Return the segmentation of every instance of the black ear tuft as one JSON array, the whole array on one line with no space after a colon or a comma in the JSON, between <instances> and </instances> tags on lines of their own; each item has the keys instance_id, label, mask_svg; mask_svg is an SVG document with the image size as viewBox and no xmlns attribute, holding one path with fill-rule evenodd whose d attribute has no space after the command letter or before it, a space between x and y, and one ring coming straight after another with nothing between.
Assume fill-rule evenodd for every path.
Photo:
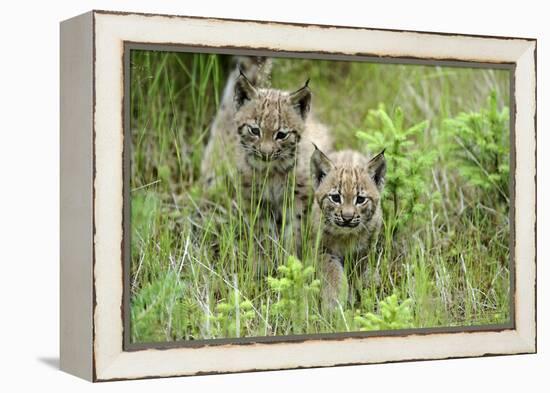
<instances>
[{"instance_id":1,"label":"black ear tuft","mask_svg":"<svg viewBox=\"0 0 550 393\"><path fill-rule=\"evenodd\" d=\"M309 88L309 83L310 79L308 78L305 83L303 87L294 92L290 94L290 100L291 104L302 118L305 120L310 110L312 94Z\"/></svg>"},{"instance_id":2,"label":"black ear tuft","mask_svg":"<svg viewBox=\"0 0 550 393\"><path fill-rule=\"evenodd\" d=\"M328 157L324 153L319 150L315 144L313 144L315 148L310 160L310 170L314 189L317 189L325 176L332 170L334 166Z\"/></svg>"},{"instance_id":3,"label":"black ear tuft","mask_svg":"<svg viewBox=\"0 0 550 393\"><path fill-rule=\"evenodd\" d=\"M237 110L248 101L249 101L256 97L257 91L253 85L244 73L241 67L239 67L240 74L235 83L234 99Z\"/></svg>"},{"instance_id":4,"label":"black ear tuft","mask_svg":"<svg viewBox=\"0 0 550 393\"><path fill-rule=\"evenodd\" d=\"M380 192L382 191L384 186L385 181L386 169L386 162L384 154L385 150L384 148L382 151L371 159L368 164L368 170L369 174L375 183Z\"/></svg>"}]
</instances>

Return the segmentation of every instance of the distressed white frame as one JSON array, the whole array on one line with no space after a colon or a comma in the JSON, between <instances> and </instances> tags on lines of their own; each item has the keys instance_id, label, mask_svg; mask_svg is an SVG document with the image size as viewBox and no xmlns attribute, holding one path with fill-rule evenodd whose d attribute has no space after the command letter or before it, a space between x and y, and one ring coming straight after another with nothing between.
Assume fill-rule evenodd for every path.
<instances>
[{"instance_id":1,"label":"distressed white frame","mask_svg":"<svg viewBox=\"0 0 550 393\"><path fill-rule=\"evenodd\" d=\"M79 18L92 28L85 40L92 39L94 64L92 77L93 111L93 130L84 129L92 143L93 181L93 278L90 274L91 266L82 266L91 281L93 295L84 290L81 313L93 312L93 329L74 336L73 341L84 338L91 345L92 355L74 348L75 342L60 356L72 359L73 366L64 368L87 379L98 380L127 379L161 376L173 376L253 370L265 370L439 358L479 356L497 354L531 353L536 351L536 261L535 248L536 196L535 165L536 143L535 119L536 113L536 41L531 39L516 39L377 30L358 28L295 25L289 24L136 14L125 14L94 11ZM421 335L351 338L336 341L312 339L301 343L279 343L242 345L232 344L194 348L151 349L123 351L123 323L121 312L123 293L122 261L123 183L123 60L124 42L130 42L219 47L254 48L292 52L332 52L351 55L358 54L404 58L420 58L499 63L504 62L515 63L515 149L516 155L515 192L515 328L496 332L437 333ZM75 302L68 302L65 315L76 312ZM62 328L69 326L75 318L64 318L62 314Z\"/></svg>"}]
</instances>

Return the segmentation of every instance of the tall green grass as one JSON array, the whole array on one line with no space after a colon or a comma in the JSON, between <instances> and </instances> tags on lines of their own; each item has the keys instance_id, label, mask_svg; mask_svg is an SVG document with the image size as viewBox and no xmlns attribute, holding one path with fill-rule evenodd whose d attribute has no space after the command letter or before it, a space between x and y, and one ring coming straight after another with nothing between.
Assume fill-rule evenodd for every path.
<instances>
[{"instance_id":1,"label":"tall green grass","mask_svg":"<svg viewBox=\"0 0 550 393\"><path fill-rule=\"evenodd\" d=\"M425 123L392 150L386 145L388 163L409 162L415 174L414 184L395 186L395 195L384 195L385 226L377 249L368 256L367 286L350 260L345 265L350 284L350 300L329 312L319 302L318 240L311 230L310 217L304 217L301 261L296 261L296 242L285 214L280 228L265 214L256 197L245 198L230 162L221 162L217 172L225 178L215 189L207 193L199 184L201 158L232 60L227 56L143 51L131 52L131 127L132 131L131 214L131 334L133 343L213 338L339 332L389 327L426 327L476 325L508 322L510 315L509 229L507 200L497 195L496 187L479 185L483 179L501 182L508 156L506 111L509 99L509 75L507 71L423 66L275 59L271 83L277 88L294 89L308 78L314 95L313 114L330 127L338 147L366 151L380 148L375 139L356 136L380 134L379 143L395 142L394 133L374 121L379 109L405 131L416 124ZM485 147L471 153L501 160L487 179L457 141L472 132ZM398 197L401 201L413 185L419 189L411 198L412 206L422 205L422 209L413 210L406 221L390 208ZM291 178L283 206L289 217L294 207ZM412 165L427 154L432 156L428 164ZM383 313L396 313L395 322L382 319ZM500 148L487 147L493 137ZM388 177L399 168L388 167Z\"/></svg>"}]
</instances>

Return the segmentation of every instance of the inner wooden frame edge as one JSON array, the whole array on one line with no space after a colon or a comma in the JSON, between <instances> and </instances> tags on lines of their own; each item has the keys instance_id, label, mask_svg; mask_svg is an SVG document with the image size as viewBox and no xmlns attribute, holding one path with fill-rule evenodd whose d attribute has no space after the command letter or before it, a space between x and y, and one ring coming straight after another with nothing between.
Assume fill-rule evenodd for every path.
<instances>
[{"instance_id":1,"label":"inner wooden frame edge","mask_svg":"<svg viewBox=\"0 0 550 393\"><path fill-rule=\"evenodd\" d=\"M282 51L271 49L228 46L203 46L174 43L155 43L123 41L123 115L123 197L122 250L123 296L121 310L123 329L123 351L137 351L151 349L196 348L212 346L235 345L297 343L313 340L328 340L335 341L353 338L399 337L445 333L496 332L515 329L516 323L515 306L516 302L515 245L515 173L516 169L515 126L516 103L515 96L515 78L516 62L481 62L466 60L431 58L382 56L370 54L349 54L330 52L306 51ZM131 343L130 285L131 257L131 202L130 189L131 155L130 104L130 55L132 50L144 50L162 52L195 53L230 55L242 55L321 60L348 61L400 65L415 65L508 70L509 76L510 180L510 206L509 210L510 230L509 270L510 274L509 300L510 316L508 323L483 325L421 328L356 332L346 332L275 336L258 336L235 338L189 340L178 340L167 342Z\"/></svg>"}]
</instances>

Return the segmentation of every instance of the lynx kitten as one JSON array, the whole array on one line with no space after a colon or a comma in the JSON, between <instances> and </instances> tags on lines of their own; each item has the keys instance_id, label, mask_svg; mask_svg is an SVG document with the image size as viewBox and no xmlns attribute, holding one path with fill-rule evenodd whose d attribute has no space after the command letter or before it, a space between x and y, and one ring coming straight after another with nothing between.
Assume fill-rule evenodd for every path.
<instances>
[{"instance_id":1,"label":"lynx kitten","mask_svg":"<svg viewBox=\"0 0 550 393\"><path fill-rule=\"evenodd\" d=\"M346 255L352 255L354 260L359 261L374 249L382 223L381 199L386 169L386 164L383 152L369 159L360 153L350 150L340 151L326 155L316 148L311 158L311 172L314 189L313 223L316 223L321 242L322 252L320 259L320 269L325 283L322 290L323 299L333 305L339 300L345 300L347 283L344 273L343 261Z\"/></svg>"},{"instance_id":2,"label":"lynx kitten","mask_svg":"<svg viewBox=\"0 0 550 393\"><path fill-rule=\"evenodd\" d=\"M262 84L256 76L262 67L255 66L256 71L246 76L247 69L241 69L230 76L220 109L212 125L211 134L202 165L202 175L208 185L214 184L221 174L216 169L220 162L225 161L228 167L236 172L240 181L243 198L250 198L253 193L259 196L263 208L279 223L282 218L282 210L284 194L288 189L289 179L294 184L295 216L292 220L301 219L310 188L309 159L313 151L313 142L324 149L331 149L331 140L327 129L315 120L311 113L312 94L307 82L300 88L292 92L255 86L253 79L258 85ZM231 97L232 102L228 102L227 97Z\"/></svg>"}]
</instances>

